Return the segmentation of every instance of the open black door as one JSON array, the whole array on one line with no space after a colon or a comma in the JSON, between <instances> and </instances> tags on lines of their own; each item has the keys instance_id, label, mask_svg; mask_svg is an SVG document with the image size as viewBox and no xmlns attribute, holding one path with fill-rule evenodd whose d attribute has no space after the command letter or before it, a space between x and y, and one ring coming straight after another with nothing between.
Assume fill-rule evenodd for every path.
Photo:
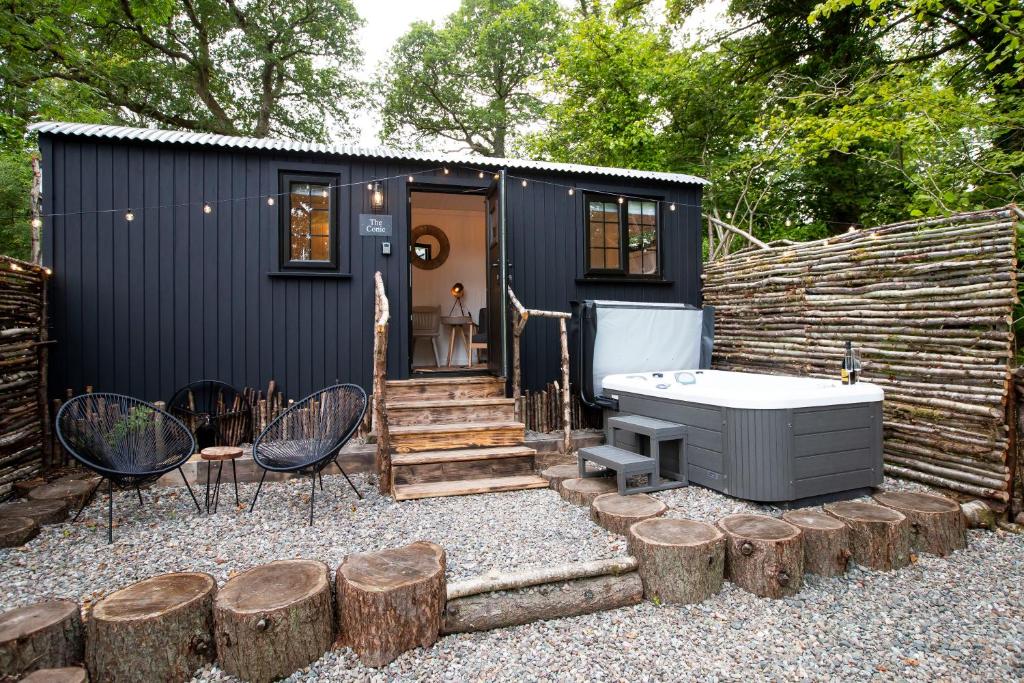
<instances>
[{"instance_id":1,"label":"open black door","mask_svg":"<svg viewBox=\"0 0 1024 683\"><path fill-rule=\"evenodd\" d=\"M498 376L506 377L506 341L508 328L506 234L504 190L504 170L492 183L487 194L487 260L486 267L487 289L487 335L488 347L487 354L489 370Z\"/></svg>"}]
</instances>

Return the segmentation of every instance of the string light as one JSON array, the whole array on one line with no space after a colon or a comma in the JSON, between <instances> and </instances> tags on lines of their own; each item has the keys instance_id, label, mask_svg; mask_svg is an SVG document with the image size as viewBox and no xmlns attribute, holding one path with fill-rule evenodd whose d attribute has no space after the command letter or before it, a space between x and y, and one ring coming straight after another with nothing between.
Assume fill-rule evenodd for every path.
<instances>
[{"instance_id":1,"label":"string light","mask_svg":"<svg viewBox=\"0 0 1024 683\"><path fill-rule=\"evenodd\" d=\"M37 229L42 227L43 223L41 218L37 217L36 217L32 219L31 223L32 227Z\"/></svg>"},{"instance_id":2,"label":"string light","mask_svg":"<svg viewBox=\"0 0 1024 683\"><path fill-rule=\"evenodd\" d=\"M43 269L46 275L48 276L52 275L53 272L51 268L47 267L46 267Z\"/></svg>"},{"instance_id":3,"label":"string light","mask_svg":"<svg viewBox=\"0 0 1024 683\"><path fill-rule=\"evenodd\" d=\"M213 207L208 203L204 203L202 209L205 214L211 214L213 211Z\"/></svg>"},{"instance_id":4,"label":"string light","mask_svg":"<svg viewBox=\"0 0 1024 683\"><path fill-rule=\"evenodd\" d=\"M482 179L485 177L485 173L482 171L480 171L478 175L479 178Z\"/></svg>"},{"instance_id":5,"label":"string light","mask_svg":"<svg viewBox=\"0 0 1024 683\"><path fill-rule=\"evenodd\" d=\"M624 197L620 196L619 198L618 196L618 202L619 204L623 204L625 201Z\"/></svg>"},{"instance_id":6,"label":"string light","mask_svg":"<svg viewBox=\"0 0 1024 683\"><path fill-rule=\"evenodd\" d=\"M413 183L414 181L414 177L410 175L411 176L408 176L407 180L409 183Z\"/></svg>"},{"instance_id":7,"label":"string light","mask_svg":"<svg viewBox=\"0 0 1024 683\"><path fill-rule=\"evenodd\" d=\"M676 205L673 203L672 202L669 206L670 211L675 211L676 209Z\"/></svg>"},{"instance_id":8,"label":"string light","mask_svg":"<svg viewBox=\"0 0 1024 683\"><path fill-rule=\"evenodd\" d=\"M450 172L448 168L446 166L443 170L444 175L449 175Z\"/></svg>"},{"instance_id":9,"label":"string light","mask_svg":"<svg viewBox=\"0 0 1024 683\"><path fill-rule=\"evenodd\" d=\"M526 188L528 184L526 179L523 179L521 182L522 187Z\"/></svg>"},{"instance_id":10,"label":"string light","mask_svg":"<svg viewBox=\"0 0 1024 683\"><path fill-rule=\"evenodd\" d=\"M268 196L266 201L268 206L273 206L275 203L275 198L272 196Z\"/></svg>"},{"instance_id":11,"label":"string light","mask_svg":"<svg viewBox=\"0 0 1024 683\"><path fill-rule=\"evenodd\" d=\"M135 217L134 213L130 209L125 213L124 217L127 222L131 222L134 221Z\"/></svg>"},{"instance_id":12,"label":"string light","mask_svg":"<svg viewBox=\"0 0 1024 683\"><path fill-rule=\"evenodd\" d=\"M569 196L573 196L575 192L574 188L569 188L568 190L568 194Z\"/></svg>"},{"instance_id":13,"label":"string light","mask_svg":"<svg viewBox=\"0 0 1024 683\"><path fill-rule=\"evenodd\" d=\"M372 182L367 184L367 190L373 191L374 187L374 182L373 184Z\"/></svg>"}]
</instances>

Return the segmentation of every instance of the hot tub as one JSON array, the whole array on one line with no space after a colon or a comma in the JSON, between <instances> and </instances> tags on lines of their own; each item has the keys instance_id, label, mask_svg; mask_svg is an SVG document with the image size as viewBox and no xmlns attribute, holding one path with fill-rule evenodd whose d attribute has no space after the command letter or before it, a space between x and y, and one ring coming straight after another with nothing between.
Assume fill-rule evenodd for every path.
<instances>
[{"instance_id":1,"label":"hot tub","mask_svg":"<svg viewBox=\"0 0 1024 683\"><path fill-rule=\"evenodd\" d=\"M687 425L688 480L735 497L762 502L786 502L815 497L825 497L879 485L883 477L882 452L882 389L865 381L847 386L833 380L710 370L705 369L617 374L603 376L602 396L618 403L618 411L606 410L606 415L641 415ZM615 445L633 451L638 447L631 434L617 430Z\"/></svg>"}]
</instances>

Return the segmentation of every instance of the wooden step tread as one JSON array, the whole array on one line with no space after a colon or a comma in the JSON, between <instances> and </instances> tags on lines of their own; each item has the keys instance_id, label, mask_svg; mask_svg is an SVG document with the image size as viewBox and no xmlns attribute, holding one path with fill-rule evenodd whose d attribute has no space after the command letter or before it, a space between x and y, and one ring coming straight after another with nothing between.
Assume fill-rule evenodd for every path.
<instances>
[{"instance_id":1,"label":"wooden step tread","mask_svg":"<svg viewBox=\"0 0 1024 683\"><path fill-rule=\"evenodd\" d=\"M451 462L461 462L533 456L537 454L535 449L523 446L515 446L511 447L477 448L438 451L427 451L411 453L392 454L392 463L393 467Z\"/></svg>"},{"instance_id":2,"label":"wooden step tread","mask_svg":"<svg viewBox=\"0 0 1024 683\"><path fill-rule=\"evenodd\" d=\"M483 479L461 480L417 484L395 485L394 490L394 496L396 500L407 500L423 498L468 495L517 490L548 488L548 482L541 477L534 475L512 476Z\"/></svg>"},{"instance_id":3,"label":"wooden step tread","mask_svg":"<svg viewBox=\"0 0 1024 683\"><path fill-rule=\"evenodd\" d=\"M659 439L667 439L680 438L686 434L687 430L685 425L639 415L621 415L608 419L607 427L611 428L620 429Z\"/></svg>"},{"instance_id":4,"label":"wooden step tread","mask_svg":"<svg viewBox=\"0 0 1024 683\"><path fill-rule=\"evenodd\" d=\"M580 453L588 460L603 465L613 467L617 465L649 464L653 462L650 457L610 445L601 445L580 449Z\"/></svg>"},{"instance_id":5,"label":"wooden step tread","mask_svg":"<svg viewBox=\"0 0 1024 683\"><path fill-rule=\"evenodd\" d=\"M387 380L387 386L432 386L452 384L481 384L500 383L504 384L506 379L489 375L474 375L472 376L461 376L439 377L419 378L400 380Z\"/></svg>"},{"instance_id":6,"label":"wooden step tread","mask_svg":"<svg viewBox=\"0 0 1024 683\"><path fill-rule=\"evenodd\" d=\"M436 400L428 398L411 401L406 400L393 402L387 401L387 410L440 408L507 405L514 405L514 398L494 398L477 398Z\"/></svg>"},{"instance_id":7,"label":"wooden step tread","mask_svg":"<svg viewBox=\"0 0 1024 683\"><path fill-rule=\"evenodd\" d=\"M525 429L525 425L521 422L482 422L415 425L401 425L389 427L390 435L423 434L457 432L476 432L498 430Z\"/></svg>"}]
</instances>

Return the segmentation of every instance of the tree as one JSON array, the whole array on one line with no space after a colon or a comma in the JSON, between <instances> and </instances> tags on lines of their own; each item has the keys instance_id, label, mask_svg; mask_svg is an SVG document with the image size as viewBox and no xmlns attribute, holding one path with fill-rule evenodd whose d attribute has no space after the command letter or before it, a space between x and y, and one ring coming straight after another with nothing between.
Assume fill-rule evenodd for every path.
<instances>
[{"instance_id":1,"label":"tree","mask_svg":"<svg viewBox=\"0 0 1024 683\"><path fill-rule=\"evenodd\" d=\"M57 80L80 86L116 117L131 123L158 124L179 129L261 137L274 134L307 139L325 138L329 121L334 126L348 123L348 99L358 91L351 71L361 56L351 37L360 22L350 0L167 0L155 3L138 0L11 0L0 15L0 77L5 88L31 88L42 82Z\"/></svg>"},{"instance_id":2,"label":"tree","mask_svg":"<svg viewBox=\"0 0 1024 683\"><path fill-rule=\"evenodd\" d=\"M523 126L536 120L543 107L536 85L537 78L552 65L552 56L562 33L562 19L556 0L463 0L461 7L439 27L419 21L396 43L382 74L382 140L401 143L410 137L417 143L441 138L487 156L505 156L510 138Z\"/></svg>"}]
</instances>

